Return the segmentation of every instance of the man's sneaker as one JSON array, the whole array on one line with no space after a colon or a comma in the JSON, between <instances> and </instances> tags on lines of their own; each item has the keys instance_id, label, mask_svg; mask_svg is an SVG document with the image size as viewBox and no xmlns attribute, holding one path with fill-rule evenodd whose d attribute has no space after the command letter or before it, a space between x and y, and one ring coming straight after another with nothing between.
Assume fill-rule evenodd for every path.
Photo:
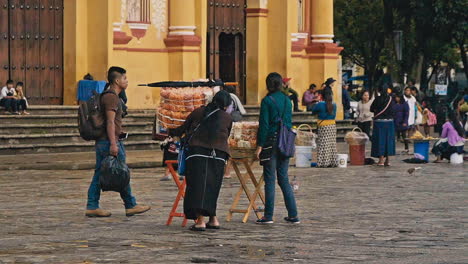
<instances>
[{"instance_id":1,"label":"man's sneaker","mask_svg":"<svg viewBox=\"0 0 468 264\"><path fill-rule=\"evenodd\" d=\"M130 209L126 209L126 216L132 216L136 214L141 214L151 209L151 207L146 205L136 205L136 206Z\"/></svg>"},{"instance_id":2,"label":"man's sneaker","mask_svg":"<svg viewBox=\"0 0 468 264\"><path fill-rule=\"evenodd\" d=\"M85 215L88 217L107 217L111 216L111 213L108 211L98 208L97 209L91 210L86 210Z\"/></svg>"},{"instance_id":3,"label":"man's sneaker","mask_svg":"<svg viewBox=\"0 0 468 264\"><path fill-rule=\"evenodd\" d=\"M300 219L297 217L293 218L289 217L285 217L284 220L289 223L298 224L300 223Z\"/></svg>"},{"instance_id":4,"label":"man's sneaker","mask_svg":"<svg viewBox=\"0 0 468 264\"><path fill-rule=\"evenodd\" d=\"M273 220L266 219L265 217L262 218L257 220L256 223L257 224L272 224L274 223Z\"/></svg>"}]
</instances>

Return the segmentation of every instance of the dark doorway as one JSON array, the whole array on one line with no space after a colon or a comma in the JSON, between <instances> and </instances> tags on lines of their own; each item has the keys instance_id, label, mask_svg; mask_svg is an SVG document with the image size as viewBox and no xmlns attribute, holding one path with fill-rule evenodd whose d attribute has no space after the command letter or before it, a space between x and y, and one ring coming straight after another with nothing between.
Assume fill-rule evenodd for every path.
<instances>
[{"instance_id":1,"label":"dark doorway","mask_svg":"<svg viewBox=\"0 0 468 264\"><path fill-rule=\"evenodd\" d=\"M25 84L24 91L26 96L31 104L62 104L63 100L63 0L0 0L0 83L4 83L8 78L16 82L21 81Z\"/></svg>"},{"instance_id":2,"label":"dark doorway","mask_svg":"<svg viewBox=\"0 0 468 264\"><path fill-rule=\"evenodd\" d=\"M237 94L242 101L245 102L245 85L246 81L245 66L245 35L246 29L245 16L246 0L233 0L231 1L208 1L208 10L207 59L207 77L211 79L221 79L226 82L238 82Z\"/></svg>"},{"instance_id":3,"label":"dark doorway","mask_svg":"<svg viewBox=\"0 0 468 264\"><path fill-rule=\"evenodd\" d=\"M243 79L243 74L242 69L244 58L242 51L243 42L243 38L241 34L230 34L222 33L219 37L219 76L223 81L230 82L235 82ZM242 97L244 97L244 94L239 87L237 93Z\"/></svg>"}]
</instances>

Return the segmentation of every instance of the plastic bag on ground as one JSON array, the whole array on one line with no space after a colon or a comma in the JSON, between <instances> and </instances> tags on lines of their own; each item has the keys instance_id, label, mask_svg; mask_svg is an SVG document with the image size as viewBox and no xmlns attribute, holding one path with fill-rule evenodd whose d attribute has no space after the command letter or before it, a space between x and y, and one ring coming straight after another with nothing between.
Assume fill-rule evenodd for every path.
<instances>
[{"instance_id":1,"label":"plastic bag on ground","mask_svg":"<svg viewBox=\"0 0 468 264\"><path fill-rule=\"evenodd\" d=\"M366 144L369 139L369 138L366 133L362 132L363 131L359 128L357 127L352 130L352 131L347 133L345 136L345 141L350 145L362 145ZM359 132L355 130L359 130L361 132Z\"/></svg>"},{"instance_id":2,"label":"plastic bag on ground","mask_svg":"<svg viewBox=\"0 0 468 264\"><path fill-rule=\"evenodd\" d=\"M102 161L101 165L100 186L103 191L111 191L120 192L124 190L129 184L130 180L130 171L126 163L119 159L113 156L108 156Z\"/></svg>"}]
</instances>

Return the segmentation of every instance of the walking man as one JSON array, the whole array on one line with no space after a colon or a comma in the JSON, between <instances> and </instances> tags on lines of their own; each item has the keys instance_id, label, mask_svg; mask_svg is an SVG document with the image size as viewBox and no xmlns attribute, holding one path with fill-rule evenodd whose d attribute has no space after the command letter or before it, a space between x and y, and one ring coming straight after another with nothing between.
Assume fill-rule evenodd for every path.
<instances>
[{"instance_id":1,"label":"walking man","mask_svg":"<svg viewBox=\"0 0 468 264\"><path fill-rule=\"evenodd\" d=\"M87 209L85 214L89 217L109 217L111 213L99 207L99 202L101 189L99 183L101 163L108 155L116 156L121 160L125 162L126 156L123 143L119 140L122 129L122 115L123 113L121 100L119 98L119 94L124 91L128 86L128 82L125 69L118 67L111 67L108 72L109 89L101 97L101 108L104 113L106 122L106 133L101 139L97 140L95 145L96 155L96 166L95 173L89 188L88 193ZM125 206L127 216L132 216L136 214L140 214L150 210L150 206L142 205L137 205L135 197L132 195L130 183L120 194Z\"/></svg>"}]
</instances>

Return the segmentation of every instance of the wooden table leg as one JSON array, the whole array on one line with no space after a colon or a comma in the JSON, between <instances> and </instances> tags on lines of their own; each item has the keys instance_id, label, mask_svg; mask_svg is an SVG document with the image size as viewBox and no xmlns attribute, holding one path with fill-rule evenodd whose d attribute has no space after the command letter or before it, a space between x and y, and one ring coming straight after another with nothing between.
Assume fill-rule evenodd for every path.
<instances>
[{"instance_id":1,"label":"wooden table leg","mask_svg":"<svg viewBox=\"0 0 468 264\"><path fill-rule=\"evenodd\" d=\"M234 200L232 204L227 217L227 221L231 221L233 213L242 213L244 214L242 222L246 223L250 215L251 210L255 211L254 212L259 220L262 216L258 211L257 206L255 202L258 194L261 198L264 205L265 199L261 189L263 182L263 174L257 182L257 180L250 166L255 162L245 158L243 159L232 159L232 165L240 182L241 185L235 196ZM249 202L249 205L247 209L236 209L239 202L242 192L244 192ZM239 165L241 164L244 166L247 172L248 173L243 174L240 172ZM254 186L254 192L250 192L248 185L249 179Z\"/></svg>"},{"instance_id":2,"label":"wooden table leg","mask_svg":"<svg viewBox=\"0 0 468 264\"><path fill-rule=\"evenodd\" d=\"M235 160L231 160L233 161L231 163L238 178L241 183L241 186L240 186L238 191L235 196L234 200L228 213L228 215L226 221L231 221L233 213L238 211L237 206L240 199L240 197L243 191L243 188L241 179L242 175Z\"/></svg>"},{"instance_id":3,"label":"wooden table leg","mask_svg":"<svg viewBox=\"0 0 468 264\"><path fill-rule=\"evenodd\" d=\"M170 225L171 224L174 217L183 217L184 219L182 223L182 227L185 227L187 223L187 219L185 217L184 213L178 213L177 210L180 201L185 195L185 191L186 183L185 178L182 182L179 180L179 176L175 170L172 165L178 161L166 161L167 167L168 168L173 179L178 189L178 192L169 215L166 225Z\"/></svg>"}]
</instances>

